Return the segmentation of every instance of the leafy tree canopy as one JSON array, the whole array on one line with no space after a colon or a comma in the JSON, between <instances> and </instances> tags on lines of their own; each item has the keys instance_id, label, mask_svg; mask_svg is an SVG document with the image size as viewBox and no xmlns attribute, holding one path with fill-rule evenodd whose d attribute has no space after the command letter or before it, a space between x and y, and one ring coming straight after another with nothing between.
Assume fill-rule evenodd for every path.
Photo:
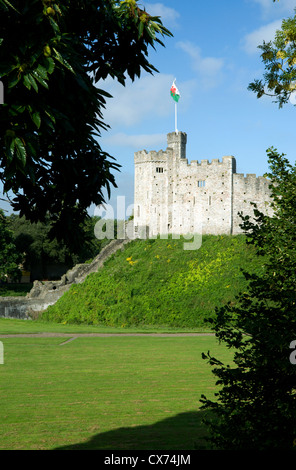
<instances>
[{"instance_id":1,"label":"leafy tree canopy","mask_svg":"<svg viewBox=\"0 0 296 470\"><path fill-rule=\"evenodd\" d=\"M7 224L13 235L15 245L18 252L22 253L24 267L29 270L35 265L39 265L44 268L44 279L46 276L46 264L62 264L71 267L78 263L82 263L94 257L100 252L103 241L95 239L94 230L94 226L99 217L89 217L81 228L84 232L84 240L80 247L79 251L72 252L66 244L48 236L51 229L51 224L49 218L42 222L31 223L24 217L20 217L17 215L13 214L7 217Z\"/></svg>"},{"instance_id":2,"label":"leafy tree canopy","mask_svg":"<svg viewBox=\"0 0 296 470\"><path fill-rule=\"evenodd\" d=\"M274 97L280 108L289 101L291 94L295 92L296 88L296 14L295 16L283 20L281 29L276 32L274 41L264 42L258 46L262 51L261 57L265 67L265 71L263 79L256 79L249 85L248 89L256 93L258 98L260 98L265 95Z\"/></svg>"},{"instance_id":3,"label":"leafy tree canopy","mask_svg":"<svg viewBox=\"0 0 296 470\"><path fill-rule=\"evenodd\" d=\"M53 0L0 0L0 76L5 92L5 104L1 105L0 122L0 179L4 185L4 193L14 193L12 207L30 221L44 221L48 215L52 223L51 235L70 244L80 245L80 226L91 204L100 205L104 200L104 187L110 195L111 185L116 186L114 172L120 168L112 157L102 150L98 142L102 130L109 128L103 119L103 111L109 94L95 86L99 81L108 77L116 78L123 86L128 76L133 80L141 75L142 69L152 74L156 69L148 60L148 49L159 44L164 45L161 38L172 35L163 25L159 17L152 17L133 0L82 0L57 2Z\"/></svg>"},{"instance_id":4,"label":"leafy tree canopy","mask_svg":"<svg viewBox=\"0 0 296 470\"><path fill-rule=\"evenodd\" d=\"M249 285L247 290L239 295L235 301L218 310L212 325L218 339L234 350L234 362L231 366L223 364L209 353L204 356L214 368L212 372L216 375L220 391L216 394L219 401L214 402L202 396L203 407L216 411L217 421L210 423L212 441L218 448L235 450L250 449L292 449L296 442L296 367L290 360L291 351L290 345L296 338L296 250L296 211L296 167L291 166L287 159L272 148L268 151L271 172L268 175L272 182L273 217L265 216L255 208L255 222L251 222L248 216L243 217L242 226L248 235L248 242L256 245L258 257L265 254L267 261L262 263L263 270L261 275L251 275L244 273Z\"/></svg>"},{"instance_id":5,"label":"leafy tree canopy","mask_svg":"<svg viewBox=\"0 0 296 470\"><path fill-rule=\"evenodd\" d=\"M18 280L21 276L21 272L19 268L20 263L22 258L20 254L16 249L14 242L12 233L8 227L8 222L7 218L4 214L4 212L0 209L0 270L0 282L6 282L9 278L12 280Z\"/></svg>"}]
</instances>

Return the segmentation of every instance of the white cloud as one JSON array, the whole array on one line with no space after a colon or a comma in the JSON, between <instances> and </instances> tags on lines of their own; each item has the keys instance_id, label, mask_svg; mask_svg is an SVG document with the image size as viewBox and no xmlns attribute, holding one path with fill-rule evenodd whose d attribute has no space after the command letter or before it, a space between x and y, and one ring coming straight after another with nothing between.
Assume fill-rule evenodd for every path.
<instances>
[{"instance_id":1,"label":"white cloud","mask_svg":"<svg viewBox=\"0 0 296 470\"><path fill-rule=\"evenodd\" d=\"M98 83L98 87L110 93L114 97L107 100L106 109L103 111L104 121L111 126L111 130L115 132L120 129L120 133L125 128L131 128L146 121L150 121L156 118L166 118L172 114L172 99L170 95L170 90L174 77L173 75L165 74L158 74L154 76L150 75L146 75L134 82L128 81L125 88L116 81L108 78L107 80ZM195 84L194 80L178 83L182 99L182 109L184 110L188 107Z\"/></svg>"},{"instance_id":2,"label":"white cloud","mask_svg":"<svg viewBox=\"0 0 296 470\"><path fill-rule=\"evenodd\" d=\"M262 16L265 20L275 18L282 18L287 15L292 16L294 15L294 10L296 5L294 0L281 0L274 2L271 0L246 0L250 2L255 3L261 7Z\"/></svg>"},{"instance_id":3,"label":"white cloud","mask_svg":"<svg viewBox=\"0 0 296 470\"><path fill-rule=\"evenodd\" d=\"M258 52L258 46L264 43L262 41L268 42L274 40L276 31L281 28L282 20L277 20L261 27L245 36L243 40L243 49L249 54L253 54Z\"/></svg>"},{"instance_id":4,"label":"white cloud","mask_svg":"<svg viewBox=\"0 0 296 470\"><path fill-rule=\"evenodd\" d=\"M159 117L165 116L170 112L169 91L173 77L169 75L159 74L155 76L150 75L144 76L135 82L127 81L125 88L114 80L108 79L103 82L98 83L98 88L102 88L112 95L114 99L108 99L106 107L104 111L104 121L110 125L112 129L119 127L130 127L138 124L148 117L154 115Z\"/></svg>"},{"instance_id":5,"label":"white cloud","mask_svg":"<svg viewBox=\"0 0 296 470\"><path fill-rule=\"evenodd\" d=\"M151 134L129 135L125 133L121 132L113 135L109 135L102 140L103 143L107 143L109 145L123 147L128 147L133 149L136 151L144 149L158 150L160 147L164 148L166 141L166 134Z\"/></svg>"},{"instance_id":6,"label":"white cloud","mask_svg":"<svg viewBox=\"0 0 296 470\"><path fill-rule=\"evenodd\" d=\"M271 15L277 14L281 14L290 12L293 13L295 6L295 0L281 0L278 2L274 2L271 0L251 0L255 3L259 4L261 7L265 16L266 15L272 14Z\"/></svg>"},{"instance_id":7,"label":"white cloud","mask_svg":"<svg viewBox=\"0 0 296 470\"><path fill-rule=\"evenodd\" d=\"M174 28L178 27L178 20L180 16L180 14L174 9L170 7L165 6L163 3L151 3L143 2L143 6L144 5L146 10L150 15L155 16L160 16L162 22L165 27L170 28Z\"/></svg>"},{"instance_id":8,"label":"white cloud","mask_svg":"<svg viewBox=\"0 0 296 470\"><path fill-rule=\"evenodd\" d=\"M224 65L224 59L220 58L210 57L203 57L200 47L196 46L196 45L189 41L181 41L177 43L177 47L183 50L190 58L192 63L192 67L194 71L198 73L201 78L202 84L204 88L212 88L218 85L221 78L221 73L223 69Z\"/></svg>"}]
</instances>

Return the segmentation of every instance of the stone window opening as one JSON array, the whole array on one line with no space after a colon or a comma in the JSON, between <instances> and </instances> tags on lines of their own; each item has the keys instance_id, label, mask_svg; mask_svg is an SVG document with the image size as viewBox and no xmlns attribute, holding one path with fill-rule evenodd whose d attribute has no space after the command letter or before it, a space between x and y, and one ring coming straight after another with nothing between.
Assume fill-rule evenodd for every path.
<instances>
[{"instance_id":1,"label":"stone window opening","mask_svg":"<svg viewBox=\"0 0 296 470\"><path fill-rule=\"evenodd\" d=\"M156 167L156 173L163 173L163 167Z\"/></svg>"},{"instance_id":2,"label":"stone window opening","mask_svg":"<svg viewBox=\"0 0 296 470\"><path fill-rule=\"evenodd\" d=\"M199 180L198 183L198 187L205 187L205 180Z\"/></svg>"}]
</instances>

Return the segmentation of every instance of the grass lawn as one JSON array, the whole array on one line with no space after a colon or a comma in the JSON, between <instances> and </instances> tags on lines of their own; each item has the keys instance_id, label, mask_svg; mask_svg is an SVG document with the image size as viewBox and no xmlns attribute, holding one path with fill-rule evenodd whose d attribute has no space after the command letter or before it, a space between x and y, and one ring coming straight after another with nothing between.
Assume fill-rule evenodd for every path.
<instances>
[{"instance_id":1,"label":"grass lawn","mask_svg":"<svg viewBox=\"0 0 296 470\"><path fill-rule=\"evenodd\" d=\"M121 335L109 337L79 337L66 343L69 338L58 337L42 338L30 338L20 337L0 338L4 347L4 364L0 364L0 397L1 403L0 414L1 450L91 449L160 450L191 450L196 447L205 448L206 444L203 440L205 429L201 422L202 414L199 401L201 393L213 398L215 390L215 379L208 364L201 357L201 353L209 350L220 359L230 361L230 352L218 344L214 336L186 337L154 337L148 334L143 337ZM3 325L7 325L6 333L25 332L33 328L34 322L9 320L0 321L0 333L4 334ZM48 331L44 325L42 331Z\"/></svg>"},{"instance_id":2,"label":"grass lawn","mask_svg":"<svg viewBox=\"0 0 296 470\"><path fill-rule=\"evenodd\" d=\"M143 325L136 327L114 327L103 325L97 325L58 323L40 320L23 320L0 318L0 335L3 334L41 333L45 332L50 333L63 333L67 334L72 333L114 333L118 334L135 333L208 333L212 331L206 327L188 328L181 328L166 326L158 326L154 325L148 326Z\"/></svg>"}]
</instances>

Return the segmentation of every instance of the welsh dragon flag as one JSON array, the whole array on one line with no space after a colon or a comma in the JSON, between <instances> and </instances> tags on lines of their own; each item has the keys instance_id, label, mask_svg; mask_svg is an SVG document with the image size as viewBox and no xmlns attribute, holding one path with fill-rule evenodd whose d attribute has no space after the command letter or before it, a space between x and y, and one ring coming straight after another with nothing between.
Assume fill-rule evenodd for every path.
<instances>
[{"instance_id":1,"label":"welsh dragon flag","mask_svg":"<svg viewBox=\"0 0 296 470\"><path fill-rule=\"evenodd\" d=\"M171 95L175 102L178 102L180 97L180 94L178 89L175 84L175 79L171 87L170 91Z\"/></svg>"}]
</instances>

